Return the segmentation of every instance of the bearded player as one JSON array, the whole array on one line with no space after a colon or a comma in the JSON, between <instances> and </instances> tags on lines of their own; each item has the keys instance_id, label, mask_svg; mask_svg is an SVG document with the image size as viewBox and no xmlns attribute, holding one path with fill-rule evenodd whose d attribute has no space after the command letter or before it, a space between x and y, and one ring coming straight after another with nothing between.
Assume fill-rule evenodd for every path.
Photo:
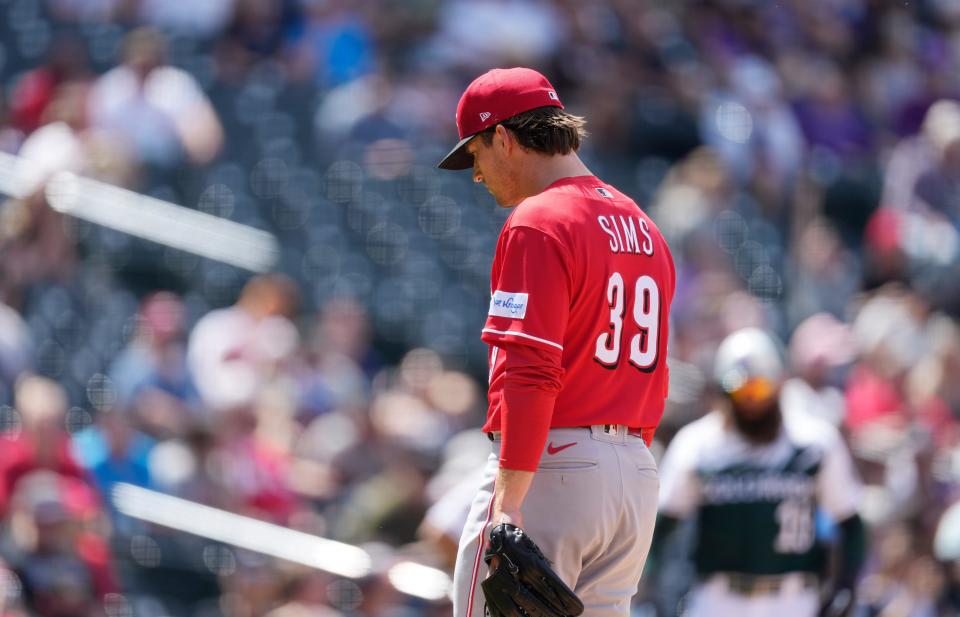
<instances>
[{"instance_id":1,"label":"bearded player","mask_svg":"<svg viewBox=\"0 0 960 617\"><path fill-rule=\"evenodd\" d=\"M667 388L668 314L676 282L671 252L652 220L627 196L593 175L577 155L585 121L566 112L556 91L543 75L526 68L494 69L473 81L460 99L455 118L461 140L438 166L445 169L472 169L474 181L483 183L501 207L514 208L500 234L492 269L490 305L481 340L489 345L489 409L483 429L493 441L484 481L476 497L460 541L455 573L455 616L478 617L485 613L480 583L486 576L483 552L489 526L505 522L523 528L537 542L561 579L578 594L589 617L627 617L650 546L656 512L658 480L655 462L647 447L662 415Z\"/></svg>"},{"instance_id":2,"label":"bearded player","mask_svg":"<svg viewBox=\"0 0 960 617\"><path fill-rule=\"evenodd\" d=\"M697 530L693 553L698 580L688 598L684 615L691 617L807 617L846 614L852 606L854 583L864 555L864 528L857 512L861 488L848 451L836 428L802 409L781 409L778 398L785 371L779 346L769 334L756 328L734 332L721 343L715 361L715 380L722 394L721 407L681 429L670 444L661 463L660 519L657 546L679 519L695 518ZM826 515L835 525L835 552L829 580L823 577L828 553L818 533L818 514Z\"/></svg>"}]
</instances>

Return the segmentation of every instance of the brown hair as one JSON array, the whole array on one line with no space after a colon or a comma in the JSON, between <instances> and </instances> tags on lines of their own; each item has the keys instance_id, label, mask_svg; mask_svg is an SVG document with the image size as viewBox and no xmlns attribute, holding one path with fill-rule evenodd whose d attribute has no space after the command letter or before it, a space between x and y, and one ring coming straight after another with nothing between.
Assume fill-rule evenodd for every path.
<instances>
[{"instance_id":1,"label":"brown hair","mask_svg":"<svg viewBox=\"0 0 960 617\"><path fill-rule=\"evenodd\" d=\"M585 128L586 121L583 117L570 114L558 107L546 106L520 113L500 123L516 135L519 143L525 148L548 155L565 154L577 151L581 142L587 135ZM489 146L492 142L495 125L480 133L485 144Z\"/></svg>"}]
</instances>

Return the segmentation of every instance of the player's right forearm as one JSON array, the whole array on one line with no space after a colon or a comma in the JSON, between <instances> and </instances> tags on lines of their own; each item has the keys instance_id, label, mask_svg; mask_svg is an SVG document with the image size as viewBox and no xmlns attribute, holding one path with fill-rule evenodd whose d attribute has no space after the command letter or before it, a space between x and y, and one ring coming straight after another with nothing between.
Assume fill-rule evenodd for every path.
<instances>
[{"instance_id":1,"label":"player's right forearm","mask_svg":"<svg viewBox=\"0 0 960 617\"><path fill-rule=\"evenodd\" d=\"M533 389L519 388L505 384L501 401L501 427L502 441L500 451L500 467L504 469L533 472L537 469L542 452L547 440L556 394Z\"/></svg>"},{"instance_id":2,"label":"player's right forearm","mask_svg":"<svg viewBox=\"0 0 960 617\"><path fill-rule=\"evenodd\" d=\"M500 524L511 524L521 528L525 527L521 509L522 504L532 483L534 472L499 468L494 488L494 500L491 521L492 526Z\"/></svg>"},{"instance_id":3,"label":"player's right forearm","mask_svg":"<svg viewBox=\"0 0 960 617\"><path fill-rule=\"evenodd\" d=\"M500 452L500 468L535 472L546 442L560 385L561 373L559 353L553 353L522 345L508 345L503 348L505 355L505 370L500 411L502 440Z\"/></svg>"}]
</instances>

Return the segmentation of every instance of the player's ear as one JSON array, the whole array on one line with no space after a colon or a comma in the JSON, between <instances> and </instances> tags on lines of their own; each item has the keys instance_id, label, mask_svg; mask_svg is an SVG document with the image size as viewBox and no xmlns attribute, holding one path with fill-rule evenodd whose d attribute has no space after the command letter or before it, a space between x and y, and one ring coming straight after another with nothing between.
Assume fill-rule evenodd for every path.
<instances>
[{"instance_id":1,"label":"player's ear","mask_svg":"<svg viewBox=\"0 0 960 617\"><path fill-rule=\"evenodd\" d=\"M516 139L512 132L505 128L502 124L498 124L495 128L495 135L494 146L497 146L503 149L506 154L510 154L517 145Z\"/></svg>"}]
</instances>

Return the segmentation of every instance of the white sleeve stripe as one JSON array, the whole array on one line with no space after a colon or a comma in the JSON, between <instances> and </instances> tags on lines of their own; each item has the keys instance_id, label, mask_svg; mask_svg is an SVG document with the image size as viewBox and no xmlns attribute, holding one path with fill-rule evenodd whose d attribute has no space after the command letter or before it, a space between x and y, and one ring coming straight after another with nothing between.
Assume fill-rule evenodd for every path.
<instances>
[{"instance_id":1,"label":"white sleeve stripe","mask_svg":"<svg viewBox=\"0 0 960 617\"><path fill-rule=\"evenodd\" d=\"M502 331L486 328L484 328L481 332L502 335L512 335L526 338L550 345L563 351L563 346L554 342L518 331Z\"/></svg>"}]
</instances>

